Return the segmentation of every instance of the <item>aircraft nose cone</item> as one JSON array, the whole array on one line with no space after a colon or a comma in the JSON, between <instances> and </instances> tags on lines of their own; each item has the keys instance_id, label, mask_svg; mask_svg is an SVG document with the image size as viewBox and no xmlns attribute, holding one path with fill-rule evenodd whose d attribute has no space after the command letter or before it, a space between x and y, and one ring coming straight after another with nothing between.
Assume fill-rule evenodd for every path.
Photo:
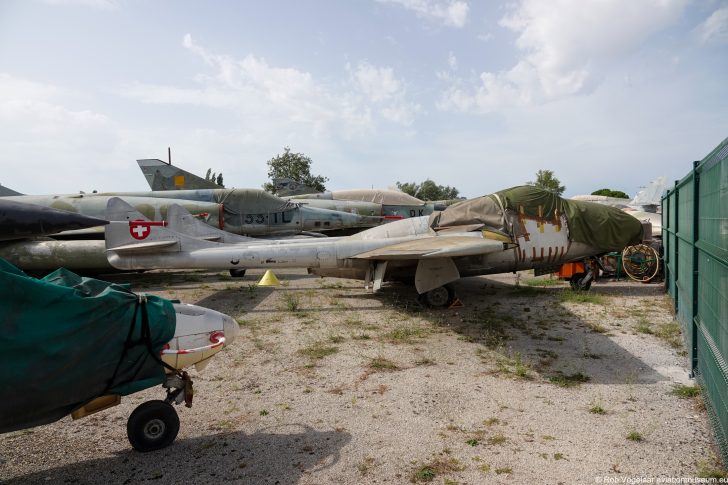
<instances>
[{"instance_id":1,"label":"aircraft nose cone","mask_svg":"<svg viewBox=\"0 0 728 485\"><path fill-rule=\"evenodd\" d=\"M237 336L239 332L239 325L234 319L227 315L223 315L223 329L226 341L225 344L226 346L230 344L234 341Z\"/></svg>"}]
</instances>

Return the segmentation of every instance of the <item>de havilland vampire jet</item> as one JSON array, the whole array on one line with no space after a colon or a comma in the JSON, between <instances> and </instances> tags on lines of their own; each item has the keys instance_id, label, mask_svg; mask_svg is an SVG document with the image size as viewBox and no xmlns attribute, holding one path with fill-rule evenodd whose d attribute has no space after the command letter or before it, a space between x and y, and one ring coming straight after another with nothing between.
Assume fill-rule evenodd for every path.
<instances>
[{"instance_id":1,"label":"de havilland vampire jet","mask_svg":"<svg viewBox=\"0 0 728 485\"><path fill-rule=\"evenodd\" d=\"M367 230L352 236L312 241L265 242L222 244L198 239L171 231L160 222L140 221L113 222L106 227L107 256L112 266L121 269L187 268L223 269L270 268L307 268L317 275L364 279L376 290L388 279L413 280L418 292L430 306L445 306L454 298L450 284L462 277L515 271L534 268L541 269L623 248L642 241L642 225L638 220L617 209L601 205L564 199L552 193L529 186L521 186L458 203L441 212L427 216L405 219Z\"/></svg>"}]
</instances>

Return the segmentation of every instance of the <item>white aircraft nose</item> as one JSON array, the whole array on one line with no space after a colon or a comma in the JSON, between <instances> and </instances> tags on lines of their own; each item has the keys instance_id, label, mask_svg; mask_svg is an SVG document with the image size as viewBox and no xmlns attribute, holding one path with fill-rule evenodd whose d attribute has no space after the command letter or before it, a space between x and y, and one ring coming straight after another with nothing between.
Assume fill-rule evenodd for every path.
<instances>
[{"instance_id":1,"label":"white aircraft nose","mask_svg":"<svg viewBox=\"0 0 728 485\"><path fill-rule=\"evenodd\" d=\"M223 329L225 337L225 346L231 344L235 339L238 334L239 330L239 325L234 319L227 315L222 314L223 322Z\"/></svg>"}]
</instances>

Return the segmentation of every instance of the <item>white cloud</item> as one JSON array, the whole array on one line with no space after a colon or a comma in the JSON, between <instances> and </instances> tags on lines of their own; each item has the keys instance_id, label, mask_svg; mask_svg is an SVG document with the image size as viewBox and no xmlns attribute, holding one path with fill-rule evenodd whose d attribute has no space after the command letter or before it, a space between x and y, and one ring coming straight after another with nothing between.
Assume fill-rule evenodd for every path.
<instances>
[{"instance_id":1,"label":"white cloud","mask_svg":"<svg viewBox=\"0 0 728 485\"><path fill-rule=\"evenodd\" d=\"M703 43L716 42L725 43L723 42L728 42L728 7L723 7L712 13L697 29L700 38Z\"/></svg>"},{"instance_id":2,"label":"white cloud","mask_svg":"<svg viewBox=\"0 0 728 485\"><path fill-rule=\"evenodd\" d=\"M448 57L448 64L452 70L456 70L458 66L457 59L455 55L451 52L449 52Z\"/></svg>"},{"instance_id":3,"label":"white cloud","mask_svg":"<svg viewBox=\"0 0 728 485\"><path fill-rule=\"evenodd\" d=\"M522 0L511 13L501 18L500 25L517 34L516 45L521 52L520 60L510 69L498 72L482 72L477 86L468 86L460 79L447 89L438 105L442 109L490 111L506 106L521 105L549 101L569 96L588 93L601 82L612 63L634 52L651 35L673 24L681 14L688 0L617 0L605 1L557 0L550 2L535 0Z\"/></svg>"},{"instance_id":4,"label":"white cloud","mask_svg":"<svg viewBox=\"0 0 728 485\"><path fill-rule=\"evenodd\" d=\"M254 130L278 132L286 126L307 127L310 136L323 137L336 133L348 138L371 132L376 126L373 107L383 119L403 125L411 124L416 108L406 101L403 81L396 78L391 68L373 66L362 61L352 73L350 66L351 84L341 86L331 86L317 81L311 73L296 69L271 66L265 59L249 54L242 59L212 53L194 42L188 33L183 40L183 46L202 59L212 69L211 73L201 74L195 77L196 87L187 87L135 83L125 86L120 93L148 104L179 104L201 106L232 111Z\"/></svg>"},{"instance_id":5,"label":"white cloud","mask_svg":"<svg viewBox=\"0 0 728 485\"><path fill-rule=\"evenodd\" d=\"M440 21L449 26L461 28L466 24L469 11L469 6L467 2L450 0L446 2L427 0L376 0L381 3L391 3L398 4L407 9L416 12L418 16L432 19Z\"/></svg>"}]
</instances>

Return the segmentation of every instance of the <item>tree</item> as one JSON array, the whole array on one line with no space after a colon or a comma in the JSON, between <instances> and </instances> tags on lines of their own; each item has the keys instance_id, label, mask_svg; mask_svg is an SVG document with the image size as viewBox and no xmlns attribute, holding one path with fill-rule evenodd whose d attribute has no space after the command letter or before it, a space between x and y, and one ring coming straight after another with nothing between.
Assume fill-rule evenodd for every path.
<instances>
[{"instance_id":1,"label":"tree","mask_svg":"<svg viewBox=\"0 0 728 485\"><path fill-rule=\"evenodd\" d=\"M315 176L310 173L310 168L312 163L312 159L301 153L291 153L290 147L284 147L284 153L275 156L267 162L269 167L268 176L272 182L266 182L263 186L264 190L274 194L276 193L276 188L272 181L278 178L288 178L307 186L318 192L324 192L326 189L325 184L329 179L323 176Z\"/></svg>"},{"instance_id":2,"label":"tree","mask_svg":"<svg viewBox=\"0 0 728 485\"><path fill-rule=\"evenodd\" d=\"M223 182L223 176L222 172L218 174L216 180L216 184L222 187L224 187Z\"/></svg>"},{"instance_id":3,"label":"tree","mask_svg":"<svg viewBox=\"0 0 728 485\"><path fill-rule=\"evenodd\" d=\"M441 200L456 199L459 194L459 190L454 187L438 185L433 181L428 179L420 184L414 182L410 183L404 183L396 182L397 187L401 191L425 201Z\"/></svg>"},{"instance_id":4,"label":"tree","mask_svg":"<svg viewBox=\"0 0 728 485\"><path fill-rule=\"evenodd\" d=\"M209 182L211 175L211 168L208 168L208 169L205 176L205 180L208 180Z\"/></svg>"},{"instance_id":5,"label":"tree","mask_svg":"<svg viewBox=\"0 0 728 485\"><path fill-rule=\"evenodd\" d=\"M560 180L554 177L554 172L550 170L538 170L535 182L531 181L525 183L554 193L557 195L561 195L567 187L560 185Z\"/></svg>"},{"instance_id":6,"label":"tree","mask_svg":"<svg viewBox=\"0 0 728 485\"><path fill-rule=\"evenodd\" d=\"M629 195L622 191L604 188L598 190L591 193L591 195L598 195L616 198L620 198L629 199Z\"/></svg>"}]
</instances>

